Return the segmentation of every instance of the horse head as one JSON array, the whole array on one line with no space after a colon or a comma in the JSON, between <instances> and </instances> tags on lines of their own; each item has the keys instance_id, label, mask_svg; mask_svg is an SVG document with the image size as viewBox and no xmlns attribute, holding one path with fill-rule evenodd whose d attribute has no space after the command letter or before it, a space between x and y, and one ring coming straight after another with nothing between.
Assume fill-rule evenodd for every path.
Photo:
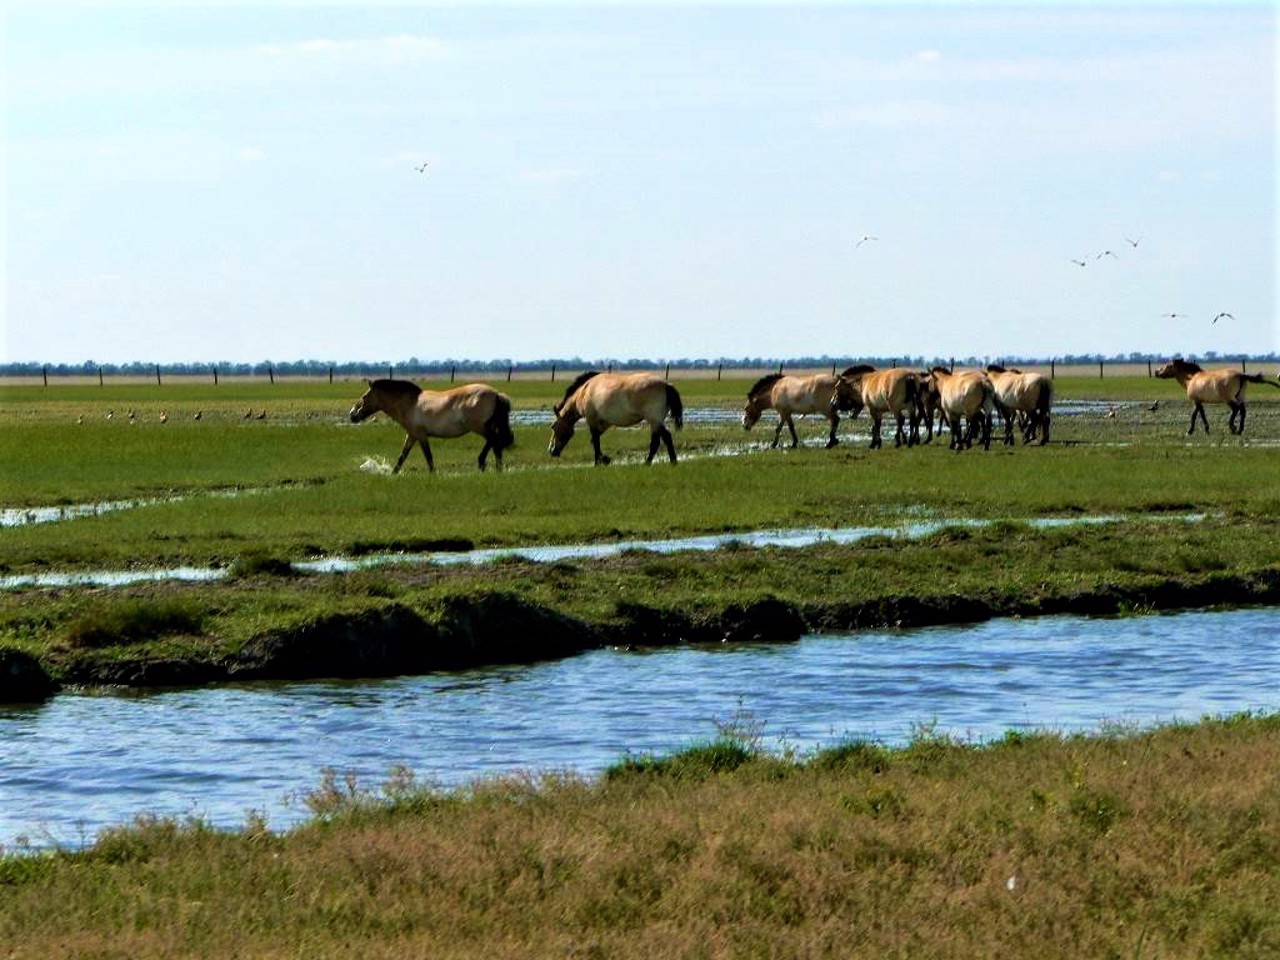
<instances>
[{"instance_id":1,"label":"horse head","mask_svg":"<svg viewBox=\"0 0 1280 960\"><path fill-rule=\"evenodd\" d=\"M1154 378L1175 379L1181 376L1189 376L1202 370L1198 364L1178 358L1173 358L1154 373Z\"/></svg>"},{"instance_id":2,"label":"horse head","mask_svg":"<svg viewBox=\"0 0 1280 960\"><path fill-rule=\"evenodd\" d=\"M572 408L562 410L558 408L556 417L552 424L552 436L548 446L548 453L553 457L558 457L572 438L578 417L572 413Z\"/></svg>"},{"instance_id":3,"label":"horse head","mask_svg":"<svg viewBox=\"0 0 1280 960\"><path fill-rule=\"evenodd\" d=\"M378 401L378 395L371 381L366 380L367 390L355 403L349 412L349 418L351 422L356 423L362 422L379 411L381 407Z\"/></svg>"},{"instance_id":4,"label":"horse head","mask_svg":"<svg viewBox=\"0 0 1280 960\"><path fill-rule=\"evenodd\" d=\"M842 375L836 381L835 388L830 401L830 406L838 412L845 412L852 411L855 419L863 407L860 376L853 380Z\"/></svg>"},{"instance_id":5,"label":"horse head","mask_svg":"<svg viewBox=\"0 0 1280 960\"><path fill-rule=\"evenodd\" d=\"M784 376L778 372L761 377L749 390L742 418L743 428L749 430L758 422L764 411L772 406L772 390L775 384Z\"/></svg>"}]
</instances>

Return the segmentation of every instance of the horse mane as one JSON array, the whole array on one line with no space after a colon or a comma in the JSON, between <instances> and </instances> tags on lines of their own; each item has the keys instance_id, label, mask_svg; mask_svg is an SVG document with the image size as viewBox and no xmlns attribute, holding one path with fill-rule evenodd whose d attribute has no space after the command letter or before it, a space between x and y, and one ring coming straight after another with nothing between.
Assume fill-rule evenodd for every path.
<instances>
[{"instance_id":1,"label":"horse mane","mask_svg":"<svg viewBox=\"0 0 1280 960\"><path fill-rule=\"evenodd\" d=\"M953 372L948 367L940 365L934 365L929 372L930 374L939 373L949 375Z\"/></svg>"},{"instance_id":2,"label":"horse mane","mask_svg":"<svg viewBox=\"0 0 1280 960\"><path fill-rule=\"evenodd\" d=\"M369 381L369 387L382 393L410 395L415 397L422 393L422 388L412 382L404 380L383 378Z\"/></svg>"},{"instance_id":3,"label":"horse mane","mask_svg":"<svg viewBox=\"0 0 1280 960\"><path fill-rule=\"evenodd\" d=\"M986 367L986 371L990 373L1002 373L1007 372L1005 367L999 364L989 363Z\"/></svg>"},{"instance_id":4,"label":"horse mane","mask_svg":"<svg viewBox=\"0 0 1280 960\"><path fill-rule=\"evenodd\" d=\"M863 363L850 366L841 372L840 377L845 378L858 376L873 372L877 369L872 365Z\"/></svg>"},{"instance_id":5,"label":"horse mane","mask_svg":"<svg viewBox=\"0 0 1280 960\"><path fill-rule=\"evenodd\" d=\"M1175 368L1184 372L1192 374L1202 372L1203 368L1197 363L1179 358L1173 358L1170 362Z\"/></svg>"},{"instance_id":6,"label":"horse mane","mask_svg":"<svg viewBox=\"0 0 1280 960\"><path fill-rule=\"evenodd\" d=\"M561 401L554 406L553 410L557 416L568 401L580 387L590 379L599 375L600 371L590 370L581 374L569 384Z\"/></svg>"},{"instance_id":7,"label":"horse mane","mask_svg":"<svg viewBox=\"0 0 1280 960\"><path fill-rule=\"evenodd\" d=\"M780 373L771 373L759 379L748 391L748 398L752 398L762 391L771 387L784 376Z\"/></svg>"}]
</instances>

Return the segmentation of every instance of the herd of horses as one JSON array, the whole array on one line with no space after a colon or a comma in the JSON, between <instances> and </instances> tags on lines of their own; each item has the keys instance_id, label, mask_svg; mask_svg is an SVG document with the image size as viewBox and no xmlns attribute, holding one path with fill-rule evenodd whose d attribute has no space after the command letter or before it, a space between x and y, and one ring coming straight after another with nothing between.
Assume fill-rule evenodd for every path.
<instances>
[{"instance_id":1,"label":"herd of horses","mask_svg":"<svg viewBox=\"0 0 1280 960\"><path fill-rule=\"evenodd\" d=\"M770 408L779 416L771 446L777 447L784 426L789 431L793 448L799 443L793 417L814 414L829 420L828 449L838 444L837 431L842 413L853 419L865 408L872 423L871 448L883 447L882 424L886 417L893 417L895 446L932 443L936 429L948 428L951 448L958 452L977 443L989 450L996 417L1004 424L1003 443L1013 445L1018 431L1024 443L1049 442L1054 382L1043 374L989 365L984 369L953 370L939 365L925 371L897 368L881 370L861 363L836 374L791 375L776 373L762 377L749 389L741 423L749 431ZM393 472L399 471L415 445L421 446L429 471L435 470L429 438L454 438L473 433L485 439L477 463L483 472L491 451L500 470L503 452L514 444L510 398L487 384L473 383L442 391L425 390L406 380L382 379L367 382L367 389L350 411L349 420L357 423L381 411L405 429L407 435ZM611 462L599 444L606 429L646 424L650 431L649 464L663 445L671 463L678 461L673 437L665 422L669 419L677 430L683 425L683 404L677 389L655 374L587 371L571 382L555 408L548 453L557 458L570 441L580 420L587 424L597 466ZM1178 380L1193 406L1189 434L1194 433L1198 419L1208 433L1204 403L1225 403L1230 408L1229 429L1235 435L1244 433L1248 384L1280 385L1262 376L1231 369L1205 370L1189 360L1174 359L1154 373L1157 378Z\"/></svg>"}]
</instances>

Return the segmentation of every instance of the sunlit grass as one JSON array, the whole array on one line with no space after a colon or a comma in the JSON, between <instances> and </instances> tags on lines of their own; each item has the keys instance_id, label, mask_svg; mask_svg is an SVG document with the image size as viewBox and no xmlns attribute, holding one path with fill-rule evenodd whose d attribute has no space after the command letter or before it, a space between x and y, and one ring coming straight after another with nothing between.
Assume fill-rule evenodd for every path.
<instances>
[{"instance_id":1,"label":"sunlit grass","mask_svg":"<svg viewBox=\"0 0 1280 960\"><path fill-rule=\"evenodd\" d=\"M733 734L662 757L624 759L597 781L556 773L485 780L452 791L414 783L410 771L393 769L384 785L361 784L335 770L305 798L314 821L278 835L255 813L236 832L151 817L105 832L84 852L0 857L0 934L8 956L294 956L303 943L308 957L728 957L1032 956L1266 957L1280 949L1280 848L1273 825L1280 816L1280 725L1273 716L1241 716L1098 737L1012 734L983 747L940 738L925 727L901 750L864 743L835 744L810 756L777 755Z\"/></svg>"}]
</instances>

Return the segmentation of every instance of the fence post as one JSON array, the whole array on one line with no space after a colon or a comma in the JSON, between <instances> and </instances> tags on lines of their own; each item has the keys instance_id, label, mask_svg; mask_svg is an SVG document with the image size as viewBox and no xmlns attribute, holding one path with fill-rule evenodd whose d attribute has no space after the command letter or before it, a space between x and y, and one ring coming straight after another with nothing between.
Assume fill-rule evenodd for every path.
<instances>
[{"instance_id":1,"label":"fence post","mask_svg":"<svg viewBox=\"0 0 1280 960\"><path fill-rule=\"evenodd\" d=\"M514 365L512 364L508 367L507 382L511 382L513 374Z\"/></svg>"},{"instance_id":2,"label":"fence post","mask_svg":"<svg viewBox=\"0 0 1280 960\"><path fill-rule=\"evenodd\" d=\"M274 386L274 372L273 365L269 364L268 369L270 383Z\"/></svg>"},{"instance_id":3,"label":"fence post","mask_svg":"<svg viewBox=\"0 0 1280 960\"><path fill-rule=\"evenodd\" d=\"M1247 363L1246 359L1242 357L1241 361L1242 373L1247 373Z\"/></svg>"},{"instance_id":4,"label":"fence post","mask_svg":"<svg viewBox=\"0 0 1280 960\"><path fill-rule=\"evenodd\" d=\"M779 363L778 369L778 373L780 376L783 372L783 363L781 360Z\"/></svg>"},{"instance_id":5,"label":"fence post","mask_svg":"<svg viewBox=\"0 0 1280 960\"><path fill-rule=\"evenodd\" d=\"M670 373L670 364L669 361L666 365L666 367L664 379L669 381Z\"/></svg>"},{"instance_id":6,"label":"fence post","mask_svg":"<svg viewBox=\"0 0 1280 960\"><path fill-rule=\"evenodd\" d=\"M1103 379L1104 373L1104 362L1100 360L1099 363L1099 377Z\"/></svg>"},{"instance_id":7,"label":"fence post","mask_svg":"<svg viewBox=\"0 0 1280 960\"><path fill-rule=\"evenodd\" d=\"M103 370L100 364L98 368L99 383L100 387L104 386Z\"/></svg>"},{"instance_id":8,"label":"fence post","mask_svg":"<svg viewBox=\"0 0 1280 960\"><path fill-rule=\"evenodd\" d=\"M1152 377L1152 363L1150 359L1148 359L1147 362L1148 378Z\"/></svg>"},{"instance_id":9,"label":"fence post","mask_svg":"<svg viewBox=\"0 0 1280 960\"><path fill-rule=\"evenodd\" d=\"M155 374L157 385L161 387L161 376L160 365L156 363L155 368Z\"/></svg>"},{"instance_id":10,"label":"fence post","mask_svg":"<svg viewBox=\"0 0 1280 960\"><path fill-rule=\"evenodd\" d=\"M46 389L48 385L48 366L46 363L42 368L43 384Z\"/></svg>"},{"instance_id":11,"label":"fence post","mask_svg":"<svg viewBox=\"0 0 1280 960\"><path fill-rule=\"evenodd\" d=\"M333 365L330 365L329 370L329 382L332 386L334 374L334 369Z\"/></svg>"},{"instance_id":12,"label":"fence post","mask_svg":"<svg viewBox=\"0 0 1280 960\"><path fill-rule=\"evenodd\" d=\"M556 370L556 364L552 363L551 368L550 379L553 384L555 382Z\"/></svg>"},{"instance_id":13,"label":"fence post","mask_svg":"<svg viewBox=\"0 0 1280 960\"><path fill-rule=\"evenodd\" d=\"M215 363L212 367L213 378L213 382L216 387L218 384L218 371Z\"/></svg>"},{"instance_id":14,"label":"fence post","mask_svg":"<svg viewBox=\"0 0 1280 960\"><path fill-rule=\"evenodd\" d=\"M1050 364L1050 372L1051 380L1056 379L1056 364L1054 359L1051 359Z\"/></svg>"},{"instance_id":15,"label":"fence post","mask_svg":"<svg viewBox=\"0 0 1280 960\"><path fill-rule=\"evenodd\" d=\"M721 381L722 377L723 364L722 362L718 364L717 373L717 381Z\"/></svg>"},{"instance_id":16,"label":"fence post","mask_svg":"<svg viewBox=\"0 0 1280 960\"><path fill-rule=\"evenodd\" d=\"M451 366L450 381L452 383L454 382L456 374L456 364Z\"/></svg>"}]
</instances>

